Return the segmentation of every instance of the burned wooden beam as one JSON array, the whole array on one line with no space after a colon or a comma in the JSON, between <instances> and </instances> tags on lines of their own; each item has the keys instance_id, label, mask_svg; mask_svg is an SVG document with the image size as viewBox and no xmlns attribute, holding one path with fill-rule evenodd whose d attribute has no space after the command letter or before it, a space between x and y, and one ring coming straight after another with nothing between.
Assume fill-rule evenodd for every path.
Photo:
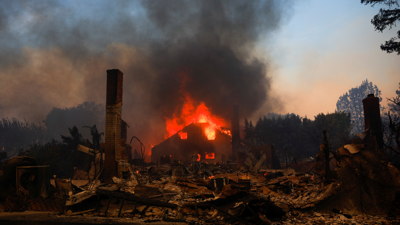
<instances>
[{"instance_id":1,"label":"burned wooden beam","mask_svg":"<svg viewBox=\"0 0 400 225\"><path fill-rule=\"evenodd\" d=\"M162 193L164 194L155 195L148 197L148 199L157 198L161 197L170 196L178 195L180 193Z\"/></svg>"},{"instance_id":2,"label":"burned wooden beam","mask_svg":"<svg viewBox=\"0 0 400 225\"><path fill-rule=\"evenodd\" d=\"M116 217L120 217L123 205L124 205L125 199L123 199L120 205L119 212L118 211L118 216Z\"/></svg>"},{"instance_id":3,"label":"burned wooden beam","mask_svg":"<svg viewBox=\"0 0 400 225\"><path fill-rule=\"evenodd\" d=\"M330 153L329 149L329 145L326 133L327 132L326 128L324 131L323 129L324 143L325 147L324 151L325 155L325 163L326 181L329 182L330 182L330 174L329 153Z\"/></svg>"},{"instance_id":4,"label":"burned wooden beam","mask_svg":"<svg viewBox=\"0 0 400 225\"><path fill-rule=\"evenodd\" d=\"M244 197L248 196L249 193L245 191L240 191L232 195L225 198L219 198L215 200L203 202L199 202L193 203L192 202L183 204L183 207L202 207L200 208L207 207L212 207L224 205L238 200Z\"/></svg>"},{"instance_id":5,"label":"burned wooden beam","mask_svg":"<svg viewBox=\"0 0 400 225\"><path fill-rule=\"evenodd\" d=\"M212 207L225 215L230 217L234 219L247 225L248 224L249 224L248 222L237 217L233 215L232 215L229 213L215 206L212 206Z\"/></svg>"},{"instance_id":6,"label":"burned wooden beam","mask_svg":"<svg viewBox=\"0 0 400 225\"><path fill-rule=\"evenodd\" d=\"M156 200L146 198L142 197L135 196L134 194L118 192L115 192L102 189L97 189L96 194L103 195L105 195L121 199L124 199L130 201L136 202L147 205L152 206L158 206L171 208L175 208L178 206L175 204L173 204Z\"/></svg>"}]
</instances>

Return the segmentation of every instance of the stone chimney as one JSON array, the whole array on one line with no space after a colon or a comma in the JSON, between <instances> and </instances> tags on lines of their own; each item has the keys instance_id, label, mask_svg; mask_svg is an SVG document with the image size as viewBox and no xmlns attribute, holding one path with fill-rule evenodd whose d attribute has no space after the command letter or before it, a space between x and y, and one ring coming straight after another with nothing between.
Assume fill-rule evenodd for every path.
<instances>
[{"instance_id":1,"label":"stone chimney","mask_svg":"<svg viewBox=\"0 0 400 225\"><path fill-rule=\"evenodd\" d=\"M372 135L375 136L380 150L383 151L383 139L382 126L380 114L379 98L378 97L374 97L374 94L368 94L367 98L366 98L362 100L363 104L364 111L365 127L365 131L369 129Z\"/></svg>"},{"instance_id":2,"label":"stone chimney","mask_svg":"<svg viewBox=\"0 0 400 225\"><path fill-rule=\"evenodd\" d=\"M233 108L233 114L231 127L232 127L231 131L232 137L232 156L234 160L236 157L236 155L240 146L240 136L239 117L239 107L238 105L234 105Z\"/></svg>"},{"instance_id":3,"label":"stone chimney","mask_svg":"<svg viewBox=\"0 0 400 225\"><path fill-rule=\"evenodd\" d=\"M123 74L120 70L116 69L107 70L107 82L106 105L106 116L105 139L105 150L104 173L104 181L109 184L112 180L112 177L117 176L118 169L117 166L117 161L125 159L125 149L121 145L121 126L122 106L123 84Z\"/></svg>"}]
</instances>

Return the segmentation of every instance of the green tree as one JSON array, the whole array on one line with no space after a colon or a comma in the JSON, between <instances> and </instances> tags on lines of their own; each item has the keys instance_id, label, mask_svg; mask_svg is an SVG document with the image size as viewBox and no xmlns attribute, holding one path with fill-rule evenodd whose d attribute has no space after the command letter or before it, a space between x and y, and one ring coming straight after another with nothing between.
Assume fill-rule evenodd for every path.
<instances>
[{"instance_id":1,"label":"green tree","mask_svg":"<svg viewBox=\"0 0 400 225\"><path fill-rule=\"evenodd\" d=\"M361 0L361 3L366 5L370 4L372 7L378 4L382 4L387 5L390 9L385 9L381 8L378 14L375 15L371 21L375 28L376 31L383 32L388 26L390 30L394 26L396 26L396 21L400 20L400 8L391 8L394 6L399 6L398 1L396 0ZM381 50L385 51L388 53L397 52L398 56L400 53L400 42L396 42L396 40L400 39L400 29L397 33L398 36L392 38L388 41L381 45Z\"/></svg>"},{"instance_id":2,"label":"green tree","mask_svg":"<svg viewBox=\"0 0 400 225\"><path fill-rule=\"evenodd\" d=\"M352 135L363 132L364 130L364 111L363 107L362 100L368 96L366 95L373 93L375 97L378 97L380 103L382 101L381 92L376 85L374 85L366 79L361 85L355 88L351 88L348 92L339 97L339 99L336 104L337 108L336 107L336 112L344 111L351 114L352 124L353 128L351 132ZM381 106L382 113L385 108Z\"/></svg>"}]
</instances>

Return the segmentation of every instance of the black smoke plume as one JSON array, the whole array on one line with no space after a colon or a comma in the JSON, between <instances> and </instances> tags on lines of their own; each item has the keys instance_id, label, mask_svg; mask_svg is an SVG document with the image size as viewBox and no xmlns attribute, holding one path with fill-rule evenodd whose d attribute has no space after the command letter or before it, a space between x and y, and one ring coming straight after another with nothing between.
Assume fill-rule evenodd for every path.
<instances>
[{"instance_id":1,"label":"black smoke plume","mask_svg":"<svg viewBox=\"0 0 400 225\"><path fill-rule=\"evenodd\" d=\"M230 1L202 0L187 1L181 0L159 1L26 1L0 1L0 39L3 48L0 52L0 106L0 117L15 117L35 122L44 120L53 107L61 108L72 107L87 101L93 101L105 105L106 69L119 68L124 74L123 118L130 126L129 133L142 138L143 142L155 144L163 139L165 134L164 117L170 117L182 104L179 92L181 81L178 75L180 71L186 71L188 75L187 90L195 100L204 102L212 113L229 121L233 104L240 104L241 117L249 117L263 106L266 111L280 106L270 94L271 76L267 62L257 58L256 48L260 42L267 42L270 34L277 30L285 19L293 2L284 1Z\"/></svg>"}]
</instances>

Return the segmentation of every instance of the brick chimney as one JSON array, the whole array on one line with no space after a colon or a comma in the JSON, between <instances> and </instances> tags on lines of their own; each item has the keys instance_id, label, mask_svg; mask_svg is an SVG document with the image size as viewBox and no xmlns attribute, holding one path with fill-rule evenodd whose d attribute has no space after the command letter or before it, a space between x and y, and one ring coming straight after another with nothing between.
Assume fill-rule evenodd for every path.
<instances>
[{"instance_id":1,"label":"brick chimney","mask_svg":"<svg viewBox=\"0 0 400 225\"><path fill-rule=\"evenodd\" d=\"M112 177L117 176L118 169L117 168L117 162L120 160L125 159L125 151L121 144L121 125L122 105L123 83L123 74L120 70L116 69L107 70L107 82L106 105L106 116L105 139L105 151L104 174L104 181L109 184L112 180Z\"/></svg>"},{"instance_id":2,"label":"brick chimney","mask_svg":"<svg viewBox=\"0 0 400 225\"><path fill-rule=\"evenodd\" d=\"M232 135L232 156L235 160L238 149L240 146L240 136L239 117L239 107L238 105L234 105L233 108L233 114L231 127L232 127L231 133Z\"/></svg>"},{"instance_id":3,"label":"brick chimney","mask_svg":"<svg viewBox=\"0 0 400 225\"><path fill-rule=\"evenodd\" d=\"M365 126L365 130L370 130L371 134L375 136L378 143L378 145L381 151L383 151L383 139L382 126L380 114L379 98L378 97L374 97L374 94L368 94L367 98L366 98L362 100L363 104L364 112Z\"/></svg>"}]
</instances>

